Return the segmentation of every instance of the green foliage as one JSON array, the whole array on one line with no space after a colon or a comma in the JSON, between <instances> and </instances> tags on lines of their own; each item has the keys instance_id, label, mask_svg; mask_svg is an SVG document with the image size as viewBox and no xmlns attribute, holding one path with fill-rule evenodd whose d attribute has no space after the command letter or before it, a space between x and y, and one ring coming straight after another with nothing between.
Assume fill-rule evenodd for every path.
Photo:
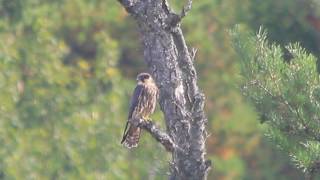
<instances>
[{"instance_id":1,"label":"green foliage","mask_svg":"<svg viewBox=\"0 0 320 180\"><path fill-rule=\"evenodd\" d=\"M269 159L274 156L279 156L276 151L271 148L269 144L265 145L264 139L260 136L259 125L256 119L257 116L244 100L235 85L237 83L239 71L237 67L239 62L238 57L230 45L230 39L227 30L231 28L237 23L241 23L249 31L263 24L273 29L272 34L279 42L295 41L294 37L299 37L304 40L305 34L298 30L287 29L283 26L279 25L279 21L294 21L298 18L303 21L300 13L290 14L290 16L276 16L269 11L281 12L285 3L274 0L265 1L247 0L237 1L239 0L203 0L200 2L194 2L193 7L188 16L183 20L182 24L189 46L198 48L198 51L195 63L200 77L199 79L201 86L204 90L207 98L206 107L209 120L209 131L214 133L209 137L208 144L209 154L213 154L224 162L230 160L222 158L226 152L232 151L234 155L229 158L237 158L245 168L236 168L243 169L246 173L236 176L230 176L234 170L229 168L225 162L223 168L216 169L209 175L209 179L275 179L285 179L289 176L294 179L301 179L299 174L283 159L276 161L278 169L271 170L270 167L275 166ZM293 8L295 1L287 0L283 0ZM254 152L263 152L270 156L258 156ZM283 170L288 168L290 173L278 173ZM282 31L288 35L276 36ZM295 11L307 11L304 7ZM179 0L180 4L175 9L183 7ZM220 169L229 169L229 173ZM310 36L315 37L315 33L309 34ZM259 8L264 4L266 8ZM312 42L305 40L304 43ZM274 165L264 165L270 163ZM259 161L262 163L255 163Z\"/></svg>"},{"instance_id":2,"label":"green foliage","mask_svg":"<svg viewBox=\"0 0 320 180\"><path fill-rule=\"evenodd\" d=\"M243 93L250 101L255 106L261 117L261 120L267 124L267 134L277 146L288 154L293 160L304 172L318 171L320 170L314 170L320 159L320 131L318 90L320 83L316 65L316 58L307 52L297 44L288 45L286 48L290 55L291 59L285 59L281 47L274 44L270 44L266 39L267 35L261 28L256 37L244 32L241 26L231 32L233 38L234 46L240 57L240 66L242 78L241 88Z\"/></svg>"},{"instance_id":3,"label":"green foliage","mask_svg":"<svg viewBox=\"0 0 320 180\"><path fill-rule=\"evenodd\" d=\"M268 29L269 39L276 42L282 46L291 43L299 42L303 47L307 48L307 51L313 53L317 56L319 56L319 52L317 47L319 46L319 39L318 39L316 23L318 17L317 12L319 7L319 4L314 3L314 0L307 0L303 1L297 0L286 0L278 1L270 0L264 1L256 0L252 0L249 10L251 14L249 18L249 26L256 30L258 30L261 25L267 29ZM313 19L315 20L313 23Z\"/></svg>"},{"instance_id":4,"label":"green foliage","mask_svg":"<svg viewBox=\"0 0 320 180\"><path fill-rule=\"evenodd\" d=\"M121 136L126 120L126 113L131 92L134 87L133 83L123 77L118 68L120 49L118 41L111 37L108 27L112 20L105 21L122 13L120 6L115 4L111 1L87 1L79 0L47 2L46 1L0 1L7 6L1 6L0 12L6 14L0 18L1 29L0 34L0 141L2 145L0 152L1 179L127 179L143 179L153 175L159 177L166 177L167 166L166 157L163 150L147 136L140 141L145 147L130 153L120 145ZM151 166L156 168L148 171Z\"/></svg>"},{"instance_id":5,"label":"green foliage","mask_svg":"<svg viewBox=\"0 0 320 180\"><path fill-rule=\"evenodd\" d=\"M169 155L147 134L142 135L141 145L136 150L128 151L119 145L126 118L129 99L134 87L134 78L138 72L146 71L146 66L143 61L143 53L136 24L115 0L0 0L0 141L3 146L0 150L0 179L167 179ZM249 31L258 27L262 24L270 30L270 36L282 44L299 40L309 50L317 50L317 35L303 18L310 11L304 6L298 6L296 0L271 0L267 1L247 0L201 0L193 3L193 7L188 16L184 18L182 25L189 46L198 48L196 62L200 83L207 97L206 108L209 121L209 130L212 134L207 141L208 156L212 158L216 167L210 174L209 179L282 179L301 179L298 173L288 166L286 159L262 139L255 112L243 100L235 85L238 79L238 58L230 45L227 29L231 28L235 23L242 23ZM178 12L185 2L175 0L170 0ZM159 111L153 116L164 129L163 118ZM314 99L320 98L317 87L313 95ZM275 155L279 161L270 161Z\"/></svg>"}]
</instances>

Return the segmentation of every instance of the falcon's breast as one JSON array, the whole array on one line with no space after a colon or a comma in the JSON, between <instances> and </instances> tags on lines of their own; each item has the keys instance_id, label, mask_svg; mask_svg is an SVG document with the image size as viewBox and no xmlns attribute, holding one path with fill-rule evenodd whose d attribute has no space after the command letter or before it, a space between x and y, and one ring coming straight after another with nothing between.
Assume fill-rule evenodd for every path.
<instances>
[{"instance_id":1,"label":"falcon's breast","mask_svg":"<svg viewBox=\"0 0 320 180\"><path fill-rule=\"evenodd\" d=\"M133 116L128 118L146 118L151 114L154 112L156 105L158 94L158 89L154 83L146 83L139 86L142 86L138 97L138 101L136 106L133 111L132 115Z\"/></svg>"}]
</instances>

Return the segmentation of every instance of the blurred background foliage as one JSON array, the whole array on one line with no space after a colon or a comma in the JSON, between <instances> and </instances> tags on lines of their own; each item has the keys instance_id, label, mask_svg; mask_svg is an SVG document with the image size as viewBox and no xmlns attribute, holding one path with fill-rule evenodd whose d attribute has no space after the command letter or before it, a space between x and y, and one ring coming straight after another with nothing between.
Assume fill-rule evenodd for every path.
<instances>
[{"instance_id":1,"label":"blurred background foliage","mask_svg":"<svg viewBox=\"0 0 320 180\"><path fill-rule=\"evenodd\" d=\"M154 142L147 133L143 134L139 147L131 152L119 145L126 120L129 100L135 84L135 77L138 72L147 70L143 60L143 54L138 29L134 21L115 0L0 0L0 141L2 145L0 149L0 179L166 179L168 172L168 164L170 157L161 146ZM231 180L236 179L302 179L302 175L289 161L287 157L263 137L259 117L242 97L237 86L239 70L238 58L232 48L228 31L236 24L240 24L249 31L257 31L261 24L269 31L270 40L285 45L290 42L298 42L319 58L320 33L320 14L318 1L306 0L203 0L194 2L192 11L184 20L182 26L189 46L199 48L195 63L200 77L199 82L207 97L206 108L209 121L208 130L211 134L207 141L208 157L214 161L214 168L209 175L209 179ZM184 1L170 0L175 10L180 10ZM159 111L152 117L163 127L162 115Z\"/></svg>"}]
</instances>

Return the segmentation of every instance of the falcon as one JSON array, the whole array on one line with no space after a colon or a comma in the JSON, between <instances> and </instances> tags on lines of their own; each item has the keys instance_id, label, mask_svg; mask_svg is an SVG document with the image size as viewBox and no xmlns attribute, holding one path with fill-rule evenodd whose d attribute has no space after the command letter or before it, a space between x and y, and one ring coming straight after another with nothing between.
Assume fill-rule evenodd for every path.
<instances>
[{"instance_id":1,"label":"falcon","mask_svg":"<svg viewBox=\"0 0 320 180\"><path fill-rule=\"evenodd\" d=\"M137 75L137 85L132 96L129 111L128 118L123 135L121 143L122 144L129 149L138 146L139 138L140 138L141 128L136 126L132 124L132 120L143 119L149 119L149 115L153 113L155 109L158 96L158 89L153 79L150 74L146 73L141 73Z\"/></svg>"}]
</instances>

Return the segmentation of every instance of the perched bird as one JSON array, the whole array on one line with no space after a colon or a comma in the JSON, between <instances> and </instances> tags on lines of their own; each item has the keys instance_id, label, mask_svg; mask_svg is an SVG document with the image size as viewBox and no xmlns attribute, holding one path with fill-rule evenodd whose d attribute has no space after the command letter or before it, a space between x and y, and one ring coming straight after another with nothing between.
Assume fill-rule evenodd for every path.
<instances>
[{"instance_id":1,"label":"perched bird","mask_svg":"<svg viewBox=\"0 0 320 180\"><path fill-rule=\"evenodd\" d=\"M153 79L150 74L146 73L140 73L137 77L137 85L132 96L130 105L128 118L123 135L122 141L121 142L125 147L130 148L137 147L139 140L141 131L140 127L135 126L131 122L136 119L148 119L149 115L153 113L155 109L158 96L158 89Z\"/></svg>"}]
</instances>

